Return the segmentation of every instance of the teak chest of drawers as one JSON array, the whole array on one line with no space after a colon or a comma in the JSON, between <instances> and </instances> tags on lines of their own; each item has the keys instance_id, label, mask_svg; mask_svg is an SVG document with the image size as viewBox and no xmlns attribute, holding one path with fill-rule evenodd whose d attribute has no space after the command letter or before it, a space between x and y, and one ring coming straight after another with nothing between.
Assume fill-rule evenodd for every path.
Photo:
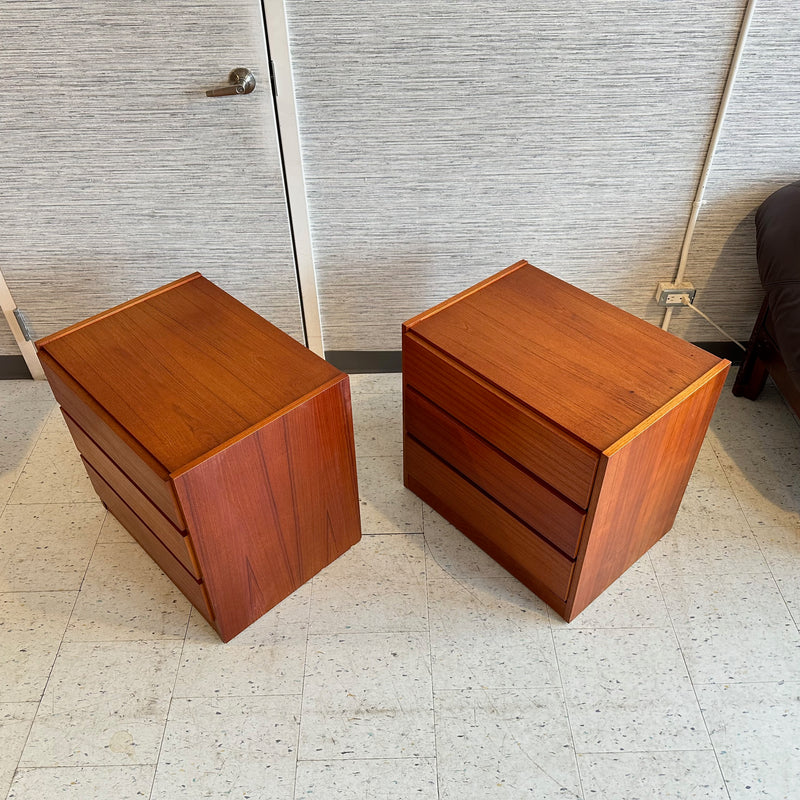
<instances>
[{"instance_id":1,"label":"teak chest of drawers","mask_svg":"<svg viewBox=\"0 0 800 800\"><path fill-rule=\"evenodd\" d=\"M38 341L39 357L93 485L107 507L227 642L360 539L360 524L348 377L314 354L197 273Z\"/></svg>"},{"instance_id":2,"label":"teak chest of drawers","mask_svg":"<svg viewBox=\"0 0 800 800\"><path fill-rule=\"evenodd\" d=\"M730 364L522 261L407 322L403 327L404 476L406 485L568 620L573 619L671 528Z\"/></svg>"}]
</instances>

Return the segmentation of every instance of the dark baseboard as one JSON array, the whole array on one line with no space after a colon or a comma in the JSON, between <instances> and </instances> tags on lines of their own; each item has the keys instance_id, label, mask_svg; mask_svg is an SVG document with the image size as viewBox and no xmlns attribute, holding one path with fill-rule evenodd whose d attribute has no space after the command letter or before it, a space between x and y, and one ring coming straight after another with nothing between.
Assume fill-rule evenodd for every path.
<instances>
[{"instance_id":1,"label":"dark baseboard","mask_svg":"<svg viewBox=\"0 0 800 800\"><path fill-rule=\"evenodd\" d=\"M344 372L351 373L401 373L401 351L376 351L366 350L364 351L325 351L325 357L328 362Z\"/></svg>"},{"instance_id":2,"label":"dark baseboard","mask_svg":"<svg viewBox=\"0 0 800 800\"><path fill-rule=\"evenodd\" d=\"M0 355L0 379L31 379L31 375L24 358L20 355Z\"/></svg>"},{"instance_id":3,"label":"dark baseboard","mask_svg":"<svg viewBox=\"0 0 800 800\"><path fill-rule=\"evenodd\" d=\"M697 346L718 357L727 359L736 364L741 363L744 355L744 351L734 343L729 341L716 341L714 342L692 342ZM747 344L747 341L741 344Z\"/></svg>"},{"instance_id":4,"label":"dark baseboard","mask_svg":"<svg viewBox=\"0 0 800 800\"><path fill-rule=\"evenodd\" d=\"M350 373L401 373L401 351L353 351L326 351L325 356L328 361L342 371ZM734 363L740 363L744 352L732 342L722 341L720 342L694 342L695 345L719 357L727 359Z\"/></svg>"},{"instance_id":5,"label":"dark baseboard","mask_svg":"<svg viewBox=\"0 0 800 800\"><path fill-rule=\"evenodd\" d=\"M337 368L348 373L401 373L401 351L390 351L354 350L352 351L325 351L326 359ZM30 379L30 373L22 356L5 355L0 357L0 379ZM726 358L735 363L740 363L744 352L731 342L694 342L697 346L719 357Z\"/></svg>"}]
</instances>

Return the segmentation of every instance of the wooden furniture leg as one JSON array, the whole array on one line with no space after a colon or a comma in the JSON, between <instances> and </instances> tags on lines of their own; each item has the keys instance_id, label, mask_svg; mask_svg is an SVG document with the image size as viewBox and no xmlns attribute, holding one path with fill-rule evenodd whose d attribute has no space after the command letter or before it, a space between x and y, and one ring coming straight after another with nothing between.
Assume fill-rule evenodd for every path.
<instances>
[{"instance_id":1,"label":"wooden furniture leg","mask_svg":"<svg viewBox=\"0 0 800 800\"><path fill-rule=\"evenodd\" d=\"M752 332L746 353L737 373L732 391L735 396L744 397L751 400L756 400L762 391L768 376L768 365L761 356L765 345L765 331L764 327L768 312L767 298L765 298Z\"/></svg>"}]
</instances>

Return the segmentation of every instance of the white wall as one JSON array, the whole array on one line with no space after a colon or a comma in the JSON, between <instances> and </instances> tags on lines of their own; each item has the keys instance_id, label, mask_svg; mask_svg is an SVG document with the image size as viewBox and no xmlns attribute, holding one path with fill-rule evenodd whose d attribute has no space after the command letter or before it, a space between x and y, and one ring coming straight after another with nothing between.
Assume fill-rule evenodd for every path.
<instances>
[{"instance_id":1,"label":"white wall","mask_svg":"<svg viewBox=\"0 0 800 800\"><path fill-rule=\"evenodd\" d=\"M272 107L261 6L257 0L146 0L136 3L109 3L103 0L46 3L0 2L0 29L6 32L0 52L3 88L0 94L0 266L17 305L25 310L38 335L43 336L194 271L201 272L300 340L303 336L296 277ZM261 86L248 96L208 98L205 89L225 84L232 67L247 66L256 72ZM0 354L18 352L4 325L0 326Z\"/></svg>"},{"instance_id":2,"label":"white wall","mask_svg":"<svg viewBox=\"0 0 800 800\"><path fill-rule=\"evenodd\" d=\"M775 189L800 178L800 84L800 5L794 0L759 0L754 16L707 188L706 199L698 223L689 260L689 277L698 287L697 305L743 339L747 338L763 297L755 265L754 213L759 204ZM717 339L712 329L688 310L675 317L670 330L691 340Z\"/></svg>"},{"instance_id":3,"label":"white wall","mask_svg":"<svg viewBox=\"0 0 800 800\"><path fill-rule=\"evenodd\" d=\"M692 202L745 5L744 0L723 4L715 0L656 2L564 0L544 2L417 0L286 0L326 349L398 349L401 321L522 257L657 324L664 314L652 299L657 282L674 276ZM686 276L700 288L696 303L745 338L759 305L749 214L771 188L799 177L794 118L800 28L796 0L761 0L711 185ZM673 330L694 340L719 340L718 332L681 310L673 316Z\"/></svg>"},{"instance_id":4,"label":"white wall","mask_svg":"<svg viewBox=\"0 0 800 800\"><path fill-rule=\"evenodd\" d=\"M663 313L651 300L657 281L672 278L745 3L713 0L529 0L286 0L326 349L397 349L401 321L522 257L657 324ZM96 0L86 0L97 14L72 6L13 3L1 10L10 31L1 56L7 66L0 159L5 170L0 259L13 291L23 282L34 305L18 297L41 334L108 305L111 288L123 299L193 269L202 256L223 281L235 247L260 250L246 227L253 202L237 190L237 175L225 175L225 201L211 194L198 205L169 185L142 205L116 196L80 172L74 153L88 115L108 113L102 102L77 105L65 94L64 69L85 75L86 85L143 39L154 55L141 58L123 92L142 125L167 123L245 52L225 22L209 40L198 26L197 4L188 0L146 0L135 8L155 25L123 27L131 14ZM754 260L752 211L771 190L800 176L796 115L800 46L800 7L795 0L760 0L692 249L687 277L699 287L697 305L744 339L761 301ZM293 315L292 276L278 291L259 267L257 255L236 273L244 298L268 316ZM205 52L203 69L178 46L165 53L172 72L164 76L154 63L162 23ZM126 216L147 235L117 226L104 241L88 241L94 201L85 192L100 194L99 215ZM686 310L673 316L672 331L693 340L715 340L720 335ZM133 140L122 149L130 185L147 193L149 164L136 166ZM95 37L98 16L125 29L114 50ZM168 238L151 224L177 201L181 208ZM208 139L197 159L212 160L224 143ZM0 353L17 353L9 332L0 324ZM203 17L214 24L214 0L203 0ZM206 114L226 112L221 104L197 110L201 126ZM258 220L258 236L269 238L275 226ZM164 83L152 98L144 92L152 80ZM34 120L42 135L24 135ZM26 85L35 66L38 84ZM156 258L164 264L147 273Z\"/></svg>"}]
</instances>

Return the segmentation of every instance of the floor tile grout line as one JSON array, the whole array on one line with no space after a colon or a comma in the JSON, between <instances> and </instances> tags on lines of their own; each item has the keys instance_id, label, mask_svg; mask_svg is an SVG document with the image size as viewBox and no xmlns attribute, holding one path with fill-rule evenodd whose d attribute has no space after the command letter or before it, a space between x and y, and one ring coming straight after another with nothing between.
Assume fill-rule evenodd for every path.
<instances>
[{"instance_id":1,"label":"floor tile grout line","mask_svg":"<svg viewBox=\"0 0 800 800\"><path fill-rule=\"evenodd\" d=\"M69 643L66 639L68 629L77 605L89 565L94 554L107 513L98 527L94 546L91 554L86 562L86 567L79 587L74 592L74 599L61 636L61 640L56 650L48 672L47 679L43 685L37 706L36 712L33 717L16 765L12 777L12 783L7 796L10 795L14 780L20 768L20 763L30 740L30 736L39 713L41 705L49 684L52 679L52 675L59 656L65 643Z\"/></svg>"},{"instance_id":2,"label":"floor tile grout line","mask_svg":"<svg viewBox=\"0 0 800 800\"><path fill-rule=\"evenodd\" d=\"M721 687L738 686L766 686L789 685L793 685L800 688L800 676L794 680L778 679L759 681L731 681L711 682L713 681L698 682L695 686L708 688L713 687L719 688Z\"/></svg>"},{"instance_id":3,"label":"floor tile grout line","mask_svg":"<svg viewBox=\"0 0 800 800\"><path fill-rule=\"evenodd\" d=\"M24 771L45 770L77 770L88 769L86 770L106 769L146 767L155 767L155 762L144 762L132 763L129 761L114 763L90 764L66 764L30 766L22 767ZM50 800L50 798L45 799Z\"/></svg>"},{"instance_id":4,"label":"floor tile grout line","mask_svg":"<svg viewBox=\"0 0 800 800\"><path fill-rule=\"evenodd\" d=\"M20 750L20 755L17 760L17 764L12 772L8 790L6 794L6 800L9 798L13 789L15 779L20 771L19 763L21 759L30 738L30 733L33 727L33 724L38 713L41 702L41 697L37 704L37 708L30 722L23 746Z\"/></svg>"},{"instance_id":5,"label":"floor tile grout line","mask_svg":"<svg viewBox=\"0 0 800 800\"><path fill-rule=\"evenodd\" d=\"M748 519L737 492L720 458L720 455L714 445L714 442L710 440L711 448L720 471L727 485L727 488L736 500L736 504L751 532L753 532Z\"/></svg>"},{"instance_id":6,"label":"floor tile grout line","mask_svg":"<svg viewBox=\"0 0 800 800\"><path fill-rule=\"evenodd\" d=\"M784 405L789 412L792 418L794 419L798 426L800 426L800 416L794 410L790 404L788 400L777 388L775 385L775 389Z\"/></svg>"},{"instance_id":7,"label":"floor tile grout line","mask_svg":"<svg viewBox=\"0 0 800 800\"><path fill-rule=\"evenodd\" d=\"M26 455L10 490L2 511L4 512L8 505L17 505L10 502L34 450L43 435L47 422L50 418L54 410L58 408L58 405L53 398L52 402L53 406L44 419L39 430L34 439Z\"/></svg>"},{"instance_id":8,"label":"floor tile grout line","mask_svg":"<svg viewBox=\"0 0 800 800\"><path fill-rule=\"evenodd\" d=\"M104 508L104 513L98 527L96 536L92 551L87 560L86 565L77 590L75 600L62 637L62 646L65 642L69 643L70 640L66 639L67 634L79 599L84 586L87 575L98 546L102 530L111 512Z\"/></svg>"},{"instance_id":9,"label":"floor tile grout line","mask_svg":"<svg viewBox=\"0 0 800 800\"><path fill-rule=\"evenodd\" d=\"M752 534L757 538L755 530L748 514L731 480L729 473L721 459L722 454L715 445L713 438L710 438L708 434L714 432L712 429L714 422L712 418L712 423L706 436L730 491L735 498L738 506ZM786 403L785 399L780 396L795 421L800 425L800 418L795 415ZM776 449L793 448L790 443L785 445L781 445ZM773 386L776 392L778 390ZM755 401L747 401L752 403Z\"/></svg>"},{"instance_id":10,"label":"floor tile grout line","mask_svg":"<svg viewBox=\"0 0 800 800\"><path fill-rule=\"evenodd\" d=\"M328 633L309 633L308 637L320 638L356 637L361 636L365 637L372 636L423 635L427 632L424 628L394 630L389 628L381 630L339 631Z\"/></svg>"},{"instance_id":11,"label":"floor tile grout line","mask_svg":"<svg viewBox=\"0 0 800 800\"><path fill-rule=\"evenodd\" d=\"M682 643L677 631L671 610L664 594L661 580L655 567L654 573L659 591L662 597L672 632L684 665L689 683L704 725L709 743L722 778L726 795L731 799L728 781L722 768L717 750L712 737L708 721L702 707L697 691L697 687L693 679Z\"/></svg>"},{"instance_id":12,"label":"floor tile grout line","mask_svg":"<svg viewBox=\"0 0 800 800\"><path fill-rule=\"evenodd\" d=\"M769 559L756 529L742 508L742 516L763 558L771 577L789 615L799 633L800 633L800 613L796 616L789 605L783 592L778 578ZM737 504L741 507L741 502L739 501L738 494L731 484L731 490L737 500Z\"/></svg>"},{"instance_id":13,"label":"floor tile grout line","mask_svg":"<svg viewBox=\"0 0 800 800\"><path fill-rule=\"evenodd\" d=\"M301 761L300 754L304 702L305 698L305 688L308 665L308 660L311 631L311 623L314 598L315 579L311 578L308 594L308 606L306 614L305 639L305 647L303 665L303 673L300 688L295 755L294 781L292 791L292 797L297 799L299 766Z\"/></svg>"},{"instance_id":14,"label":"floor tile grout line","mask_svg":"<svg viewBox=\"0 0 800 800\"><path fill-rule=\"evenodd\" d=\"M781 588L780 583L758 535L758 531L751 521L742 504L739 494L731 481L727 471L720 460L719 456L712 442L712 448L732 493L741 512L744 520L755 542L779 593L790 618L800 633L800 613L796 616L792 611ZM784 397L778 392L779 396L790 415L799 426L800 418L794 412Z\"/></svg>"},{"instance_id":15,"label":"floor tile grout line","mask_svg":"<svg viewBox=\"0 0 800 800\"><path fill-rule=\"evenodd\" d=\"M255 693L223 694L215 692L212 694L202 694L178 695L173 698L177 700L206 701L219 699L222 700L247 700L255 698L264 699L270 698L279 699L300 698L302 695L298 692ZM311 760L309 759L300 759L303 760Z\"/></svg>"},{"instance_id":16,"label":"floor tile grout line","mask_svg":"<svg viewBox=\"0 0 800 800\"><path fill-rule=\"evenodd\" d=\"M434 684L434 664L431 627L431 615L428 570L428 544L425 535L425 527L424 512L421 510L421 523L423 539L423 563L425 587L425 600L428 646L431 686L431 703L433 722L433 747L436 782L436 796L437 800L441 797L441 792L438 751L438 731L436 707L436 690Z\"/></svg>"},{"instance_id":17,"label":"floor tile grout line","mask_svg":"<svg viewBox=\"0 0 800 800\"><path fill-rule=\"evenodd\" d=\"M618 750L589 750L581 751L580 755L589 755L593 756L600 755L621 756L630 755L657 754L699 753L709 753L713 752L713 747L706 748L688 748L660 749L626 750L622 751Z\"/></svg>"},{"instance_id":18,"label":"floor tile grout line","mask_svg":"<svg viewBox=\"0 0 800 800\"><path fill-rule=\"evenodd\" d=\"M800 634L800 614L796 617L788 603L781 586L780 582L767 558L760 541L755 533L752 529L749 522L746 523L750 527L760 551L768 567L769 574L789 616L798 632Z\"/></svg>"},{"instance_id":19,"label":"floor tile grout line","mask_svg":"<svg viewBox=\"0 0 800 800\"><path fill-rule=\"evenodd\" d=\"M13 502L13 493L9 500L10 504L15 506L36 505L68 505L91 504L100 502L92 488L85 470L80 460L79 454L75 447L74 442L66 424L61 406L54 399L54 405L43 426L20 474L20 480L30 464L31 459L43 437L48 425L52 425L55 429L56 436L59 432L64 435L64 441L72 459L72 467L75 468L84 481L89 497L85 499L70 497L65 500L26 500ZM19 488L18 482L14 488L15 493ZM68 451L64 450L62 456ZM70 495L74 491L70 489Z\"/></svg>"},{"instance_id":20,"label":"floor tile grout line","mask_svg":"<svg viewBox=\"0 0 800 800\"><path fill-rule=\"evenodd\" d=\"M165 715L161 738L155 760L155 766L153 772L148 799L152 798L155 787L156 778L166 736L166 731L169 723L173 700L175 699L175 690L183 659L184 652L192 616L195 611L193 607L190 607L184 632L184 636L178 656L173 683Z\"/></svg>"},{"instance_id":21,"label":"floor tile grout line","mask_svg":"<svg viewBox=\"0 0 800 800\"><path fill-rule=\"evenodd\" d=\"M27 594L41 594L64 593L78 592L79 590L75 588L69 589L16 589L0 590L0 595Z\"/></svg>"},{"instance_id":22,"label":"floor tile grout line","mask_svg":"<svg viewBox=\"0 0 800 800\"><path fill-rule=\"evenodd\" d=\"M426 756L360 756L357 758L317 758L297 759L303 763L332 763L330 762L341 763L367 761L383 762L386 761L434 761L436 757Z\"/></svg>"},{"instance_id":23,"label":"floor tile grout line","mask_svg":"<svg viewBox=\"0 0 800 800\"><path fill-rule=\"evenodd\" d=\"M551 639L553 646L554 657L559 678L559 685L561 689L562 701L572 745L573 759L579 784L580 794L580 798L586 797L582 776L578 759L578 750L575 738L572 720L570 714L567 693L561 668L556 641L555 630L552 624L552 618L548 615L548 622L550 629Z\"/></svg>"},{"instance_id":24,"label":"floor tile grout line","mask_svg":"<svg viewBox=\"0 0 800 800\"><path fill-rule=\"evenodd\" d=\"M712 442L711 447L721 472L724 477L730 491L736 501L737 506L746 525L762 557L785 606L791 620L792 619L799 633L800 631L800 615L796 618L788 604L782 591L780 585L760 540L757 532L742 504L739 494L731 481L727 471L721 461L718 453Z\"/></svg>"},{"instance_id":25,"label":"floor tile grout line","mask_svg":"<svg viewBox=\"0 0 800 800\"><path fill-rule=\"evenodd\" d=\"M74 590L75 598L63 632L48 673L47 679L44 683L37 704L36 711L33 716L22 747L11 777L11 781L7 795L9 796L13 788L14 779L19 771L19 766L29 742L34 723L41 707L41 703L52 675L52 671L64 642L64 637L77 601L80 589ZM1 518L10 505L15 505L10 502L27 465L36 446L41 439L47 422L58 406L53 399L48 401L51 405L50 409L44 419L20 467L9 492L8 497L4 503L0 512Z\"/></svg>"},{"instance_id":26,"label":"floor tile grout line","mask_svg":"<svg viewBox=\"0 0 800 800\"><path fill-rule=\"evenodd\" d=\"M14 508L29 506L62 506L66 505L75 506L88 506L97 505L99 501L92 499L86 500L51 501L43 501L39 500L35 501L15 502L8 502L6 506L16 507Z\"/></svg>"}]
</instances>

